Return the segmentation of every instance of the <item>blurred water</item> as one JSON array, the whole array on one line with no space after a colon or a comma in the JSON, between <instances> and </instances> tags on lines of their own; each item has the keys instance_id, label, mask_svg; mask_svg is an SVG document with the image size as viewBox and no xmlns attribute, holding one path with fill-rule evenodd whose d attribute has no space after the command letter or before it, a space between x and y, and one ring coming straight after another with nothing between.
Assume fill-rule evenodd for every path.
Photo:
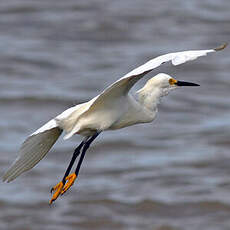
<instances>
[{"instance_id":1,"label":"blurred water","mask_svg":"<svg viewBox=\"0 0 230 230\"><path fill-rule=\"evenodd\" d=\"M53 149L39 165L10 184L1 183L0 196L0 229L46 229L50 230L95 229L143 229L170 230L181 229L204 230L229 229L230 225L230 152L230 135L229 116L230 112L229 91L230 83L229 70L230 59L229 48L224 51L178 67L165 66L152 72L152 76L159 72L166 72L178 79L192 81L202 84L199 88L177 90L163 100L157 120L152 124L131 127L115 132L107 132L101 135L87 154L81 172L80 179L71 190L51 207L48 206L50 188L61 179L71 157L73 149L81 140L78 136L69 141L59 140ZM23 0L3 1L0 6L0 101L1 105L0 132L0 165L2 174L16 156L19 148L25 137L51 118L70 106L90 99L127 72L155 56L173 51L211 48L229 40L230 32L230 4L229 0L159 1L142 0L113 1L99 0L95 1ZM142 85L147 78L138 85Z\"/></svg>"}]
</instances>

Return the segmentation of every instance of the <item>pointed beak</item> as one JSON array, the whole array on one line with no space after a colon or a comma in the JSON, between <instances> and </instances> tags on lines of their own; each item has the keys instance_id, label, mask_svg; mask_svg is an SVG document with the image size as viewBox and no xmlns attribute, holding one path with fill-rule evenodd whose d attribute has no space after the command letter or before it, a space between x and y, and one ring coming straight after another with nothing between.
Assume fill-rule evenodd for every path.
<instances>
[{"instance_id":1,"label":"pointed beak","mask_svg":"<svg viewBox=\"0 0 230 230\"><path fill-rule=\"evenodd\" d=\"M180 86L201 86L198 84L189 82L181 81L177 81L175 84L175 85Z\"/></svg>"}]
</instances>

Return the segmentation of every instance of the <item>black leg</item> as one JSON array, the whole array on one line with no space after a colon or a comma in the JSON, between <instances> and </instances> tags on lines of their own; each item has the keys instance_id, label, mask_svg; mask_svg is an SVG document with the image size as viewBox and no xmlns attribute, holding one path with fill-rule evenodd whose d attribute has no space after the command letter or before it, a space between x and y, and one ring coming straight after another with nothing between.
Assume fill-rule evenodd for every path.
<instances>
[{"instance_id":1,"label":"black leg","mask_svg":"<svg viewBox=\"0 0 230 230\"><path fill-rule=\"evenodd\" d=\"M64 175L63 179L62 180L64 186L66 181L65 179L69 174L76 159L79 155L83 146L86 142L86 140L85 140L80 143L80 144L75 150L72 156L72 158Z\"/></svg>"},{"instance_id":2,"label":"black leg","mask_svg":"<svg viewBox=\"0 0 230 230\"><path fill-rule=\"evenodd\" d=\"M82 151L80 158L75 171L76 176L80 175L79 174L80 168L84 158L86 152L90 145L96 138L100 133L101 132L98 132L96 133L87 140L84 145Z\"/></svg>"},{"instance_id":3,"label":"black leg","mask_svg":"<svg viewBox=\"0 0 230 230\"><path fill-rule=\"evenodd\" d=\"M51 194L54 190L55 191L49 203L52 204L52 202L56 200L57 199L59 195L63 195L73 184L79 173L80 169L82 163L86 152L90 145L96 138L100 133L101 132L98 132L96 133L90 137L87 137L75 150L69 165L66 171L62 181L60 182L55 186L51 189ZM75 171L76 172L69 175L70 172L75 160L80 153L80 152L82 148L82 152L78 163ZM68 181L67 183L65 182Z\"/></svg>"},{"instance_id":4,"label":"black leg","mask_svg":"<svg viewBox=\"0 0 230 230\"><path fill-rule=\"evenodd\" d=\"M72 156L72 158L65 173L63 178L62 181L63 184L61 185L64 186L66 182L65 178L69 175L69 174L76 159L79 155L81 150L85 143L86 143L87 139L83 140L80 144L75 150ZM52 187L50 191L52 193L55 189L55 187Z\"/></svg>"}]
</instances>

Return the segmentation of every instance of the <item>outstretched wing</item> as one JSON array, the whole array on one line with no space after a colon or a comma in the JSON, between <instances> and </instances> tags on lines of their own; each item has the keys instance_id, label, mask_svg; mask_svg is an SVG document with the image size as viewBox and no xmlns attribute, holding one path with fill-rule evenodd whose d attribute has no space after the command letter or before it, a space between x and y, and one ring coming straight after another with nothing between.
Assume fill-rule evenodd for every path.
<instances>
[{"instance_id":1,"label":"outstretched wing","mask_svg":"<svg viewBox=\"0 0 230 230\"><path fill-rule=\"evenodd\" d=\"M19 155L11 166L3 176L3 181L5 181L9 182L13 180L17 177L22 173L32 168L45 156L61 134L62 130L59 128L54 119L53 119L47 123L27 138L22 145L19 152Z\"/></svg>"},{"instance_id":2,"label":"outstretched wing","mask_svg":"<svg viewBox=\"0 0 230 230\"><path fill-rule=\"evenodd\" d=\"M227 45L227 43L224 44L214 49L204 50L199 50L185 51L166 54L155 58L142 65L128 73L126 75L115 82L108 87L99 95L95 101L91 106L93 106L101 99L106 97L110 97L110 95L113 97L120 96L128 93L129 91L135 83L148 73L154 69L158 67L163 63L171 61L173 65L179 65L185 63L185 62L197 59L198 57L205 56L209 53L219 51L224 49Z\"/></svg>"},{"instance_id":3,"label":"outstretched wing","mask_svg":"<svg viewBox=\"0 0 230 230\"><path fill-rule=\"evenodd\" d=\"M209 53L219 51L225 48L227 45L226 43L215 49L203 50L198 50L178 52L166 54L155 58L151 60L137 68L133 70L112 84L108 87L100 94L91 100L90 104L80 116L78 116L78 119L88 114L92 113L100 108L105 109L106 106L110 106L112 101L113 103L117 98L121 98L124 95L128 94L129 91L135 83L148 73L162 64L171 61L173 65L179 65L184 63L188 61L194 60L199 57L207 55ZM81 128L79 126L75 126L64 138L65 139L69 138Z\"/></svg>"}]
</instances>

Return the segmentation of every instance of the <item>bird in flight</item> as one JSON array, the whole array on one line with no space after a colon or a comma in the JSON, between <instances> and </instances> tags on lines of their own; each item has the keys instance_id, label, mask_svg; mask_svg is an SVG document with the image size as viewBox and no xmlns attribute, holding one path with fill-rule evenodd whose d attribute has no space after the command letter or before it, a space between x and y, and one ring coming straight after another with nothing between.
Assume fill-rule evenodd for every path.
<instances>
[{"instance_id":1,"label":"bird in flight","mask_svg":"<svg viewBox=\"0 0 230 230\"><path fill-rule=\"evenodd\" d=\"M83 140L75 150L62 180L51 189L52 197L49 203L52 204L59 196L64 194L73 184L79 174L80 168L87 150L100 133L107 130L115 130L141 123L148 123L153 121L156 117L158 105L162 97L167 95L170 91L183 86L199 86L198 84L177 80L170 76L164 73L160 73L148 80L144 87L139 90L133 95L129 93L134 84L155 68L166 62L170 62L174 65L179 65L189 61L213 52L219 51L225 48L228 44L224 44L217 48L206 50L195 50L171 53L160 56L153 59L133 70L109 86L100 94L89 101L72 107L66 110L48 122L43 126L33 133L25 140L20 149L18 156L11 166L3 176L3 181L10 182L24 172L34 167L48 152L57 140L64 130L65 132L64 139L68 139L77 134L83 136ZM70 174L73 165L78 156L80 157L75 171Z\"/></svg>"}]
</instances>

